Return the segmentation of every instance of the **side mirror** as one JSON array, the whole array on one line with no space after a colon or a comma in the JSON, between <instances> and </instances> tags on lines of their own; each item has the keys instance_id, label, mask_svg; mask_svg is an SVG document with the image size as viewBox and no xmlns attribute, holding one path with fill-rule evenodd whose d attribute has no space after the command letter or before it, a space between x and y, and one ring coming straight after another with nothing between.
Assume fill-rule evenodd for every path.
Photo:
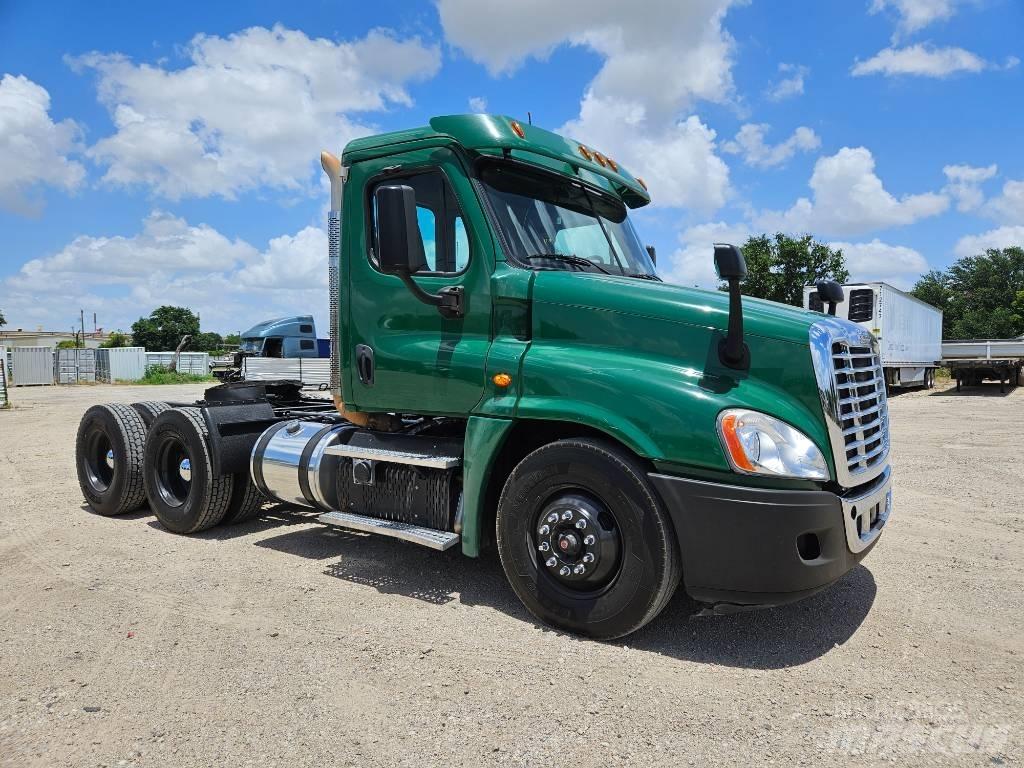
<instances>
[{"instance_id":1,"label":"side mirror","mask_svg":"<svg viewBox=\"0 0 1024 768\"><path fill-rule=\"evenodd\" d=\"M828 315L836 315L836 305L844 300L844 292L842 286L833 280L826 279L816 282L816 288L819 298L824 302L828 304Z\"/></svg>"},{"instance_id":2,"label":"side mirror","mask_svg":"<svg viewBox=\"0 0 1024 768\"><path fill-rule=\"evenodd\" d=\"M742 302L739 283L747 274L745 260L740 250L735 245L716 243L714 247L714 259L716 271L720 279L728 281L729 305L728 328L726 338L719 343L719 358L724 365L737 370L749 369L750 361L749 349L743 340L743 323Z\"/></svg>"},{"instance_id":3,"label":"side mirror","mask_svg":"<svg viewBox=\"0 0 1024 768\"><path fill-rule=\"evenodd\" d=\"M747 273L746 263L741 251L735 245L716 243L714 247L714 259L716 271L719 278L727 281L740 280L746 277Z\"/></svg>"},{"instance_id":4,"label":"side mirror","mask_svg":"<svg viewBox=\"0 0 1024 768\"><path fill-rule=\"evenodd\" d=\"M646 245L645 248L648 255L651 260L652 264L657 265L656 250L654 246L650 245Z\"/></svg>"},{"instance_id":5,"label":"side mirror","mask_svg":"<svg viewBox=\"0 0 1024 768\"><path fill-rule=\"evenodd\" d=\"M441 315L447 318L456 318L464 316L464 290L462 286L446 286L436 294L428 293L411 276L427 267L423 244L417 221L415 191L407 185L385 185L377 188L375 195L377 219L378 262L381 272L398 276L418 301L437 307Z\"/></svg>"},{"instance_id":6,"label":"side mirror","mask_svg":"<svg viewBox=\"0 0 1024 768\"><path fill-rule=\"evenodd\" d=\"M378 260L381 271L390 274L412 274L426 267L426 259L417 222L415 192L411 187L404 185L385 185L377 188L375 195L377 214L378 248Z\"/></svg>"}]
</instances>

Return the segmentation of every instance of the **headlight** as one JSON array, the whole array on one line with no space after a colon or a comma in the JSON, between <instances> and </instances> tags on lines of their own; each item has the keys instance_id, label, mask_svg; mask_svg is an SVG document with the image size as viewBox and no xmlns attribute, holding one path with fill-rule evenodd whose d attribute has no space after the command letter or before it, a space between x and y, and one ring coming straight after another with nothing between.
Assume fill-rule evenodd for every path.
<instances>
[{"instance_id":1,"label":"headlight","mask_svg":"<svg viewBox=\"0 0 1024 768\"><path fill-rule=\"evenodd\" d=\"M757 411L742 409L728 409L720 413L718 420L718 431L731 465L735 471L746 474L819 480L829 480L829 471L823 455L816 445L804 434L782 421Z\"/></svg>"}]
</instances>

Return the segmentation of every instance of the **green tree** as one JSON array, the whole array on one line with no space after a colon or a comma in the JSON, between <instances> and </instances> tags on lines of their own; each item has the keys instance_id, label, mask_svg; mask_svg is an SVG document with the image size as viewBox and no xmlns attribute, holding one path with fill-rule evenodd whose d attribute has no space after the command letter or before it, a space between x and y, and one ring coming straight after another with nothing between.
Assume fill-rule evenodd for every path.
<instances>
[{"instance_id":1,"label":"green tree","mask_svg":"<svg viewBox=\"0 0 1024 768\"><path fill-rule=\"evenodd\" d=\"M118 348L130 346L132 341L130 336L120 331L114 331L109 336L107 340L100 345L103 348Z\"/></svg>"},{"instance_id":2,"label":"green tree","mask_svg":"<svg viewBox=\"0 0 1024 768\"><path fill-rule=\"evenodd\" d=\"M766 234L748 239L742 250L747 266L748 274L742 285L742 291L746 295L802 307L804 286L814 283L822 279L832 279L842 283L849 279L842 250L829 248L826 244L815 241L810 234L796 239L780 232L773 237ZM726 290L724 283L719 289Z\"/></svg>"},{"instance_id":3,"label":"green tree","mask_svg":"<svg viewBox=\"0 0 1024 768\"><path fill-rule=\"evenodd\" d=\"M79 346L77 341L73 340L62 340L57 343L56 349L73 349Z\"/></svg>"},{"instance_id":4,"label":"green tree","mask_svg":"<svg viewBox=\"0 0 1024 768\"><path fill-rule=\"evenodd\" d=\"M224 341L220 334L213 332L201 332L193 336L188 346L189 350L204 352L217 352L223 347Z\"/></svg>"},{"instance_id":5,"label":"green tree","mask_svg":"<svg viewBox=\"0 0 1024 768\"><path fill-rule=\"evenodd\" d=\"M0 327L6 325L6 320L2 310L0 310Z\"/></svg>"},{"instance_id":6,"label":"green tree","mask_svg":"<svg viewBox=\"0 0 1024 768\"><path fill-rule=\"evenodd\" d=\"M920 279L912 290L913 295L944 310L943 332L946 339L991 338L1009 338L1024 334L1024 247L1010 247L1002 249L990 249L985 254L961 258L944 271L929 272Z\"/></svg>"},{"instance_id":7,"label":"green tree","mask_svg":"<svg viewBox=\"0 0 1024 768\"><path fill-rule=\"evenodd\" d=\"M184 335L191 335L194 339L200 332L199 317L188 308L165 305L154 310L149 317L138 319L132 326L132 337L135 345L144 347L150 351L174 351Z\"/></svg>"},{"instance_id":8,"label":"green tree","mask_svg":"<svg viewBox=\"0 0 1024 768\"><path fill-rule=\"evenodd\" d=\"M223 340L225 346L233 347L237 347L241 342L241 338L240 334L236 333L232 333L226 335Z\"/></svg>"}]
</instances>

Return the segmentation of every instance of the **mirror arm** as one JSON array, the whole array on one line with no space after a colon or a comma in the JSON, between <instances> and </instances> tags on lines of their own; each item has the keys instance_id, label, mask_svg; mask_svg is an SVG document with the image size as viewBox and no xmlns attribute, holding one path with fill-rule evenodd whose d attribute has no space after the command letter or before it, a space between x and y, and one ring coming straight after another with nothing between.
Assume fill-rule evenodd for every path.
<instances>
[{"instance_id":1,"label":"mirror arm","mask_svg":"<svg viewBox=\"0 0 1024 768\"><path fill-rule=\"evenodd\" d=\"M426 291L415 281L407 270L401 270L394 273L405 285L415 298L425 304L437 307L439 312L446 318L457 318L464 316L464 288L460 286L448 286L442 289L436 294L432 294Z\"/></svg>"},{"instance_id":2,"label":"mirror arm","mask_svg":"<svg viewBox=\"0 0 1024 768\"><path fill-rule=\"evenodd\" d=\"M719 343L719 357L723 364L731 368L739 370L748 370L750 363L749 350L743 339L743 318L740 287L738 277L727 278L729 298L729 310L727 334L725 339Z\"/></svg>"}]
</instances>

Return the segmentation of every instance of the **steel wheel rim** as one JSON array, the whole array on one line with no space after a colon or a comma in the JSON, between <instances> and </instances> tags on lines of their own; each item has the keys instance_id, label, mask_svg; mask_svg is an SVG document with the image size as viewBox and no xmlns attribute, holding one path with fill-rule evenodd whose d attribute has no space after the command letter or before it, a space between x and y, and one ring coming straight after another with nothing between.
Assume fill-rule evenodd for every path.
<instances>
[{"instance_id":1,"label":"steel wheel rim","mask_svg":"<svg viewBox=\"0 0 1024 768\"><path fill-rule=\"evenodd\" d=\"M591 494L575 489L558 492L544 504L534 522L529 538L538 569L562 588L580 596L600 592L613 582L621 570L623 546L620 527L610 508Z\"/></svg>"},{"instance_id":2,"label":"steel wheel rim","mask_svg":"<svg viewBox=\"0 0 1024 768\"><path fill-rule=\"evenodd\" d=\"M109 437L101 427L96 426L89 432L86 442L86 449L83 455L83 464L87 480L91 488L98 493L105 493L112 484L117 464L117 458L115 454Z\"/></svg>"},{"instance_id":3,"label":"steel wheel rim","mask_svg":"<svg viewBox=\"0 0 1024 768\"><path fill-rule=\"evenodd\" d=\"M155 462L156 486L157 491L164 503L171 507L182 507L191 493L191 458L185 445L178 438L170 437L161 443Z\"/></svg>"}]
</instances>

